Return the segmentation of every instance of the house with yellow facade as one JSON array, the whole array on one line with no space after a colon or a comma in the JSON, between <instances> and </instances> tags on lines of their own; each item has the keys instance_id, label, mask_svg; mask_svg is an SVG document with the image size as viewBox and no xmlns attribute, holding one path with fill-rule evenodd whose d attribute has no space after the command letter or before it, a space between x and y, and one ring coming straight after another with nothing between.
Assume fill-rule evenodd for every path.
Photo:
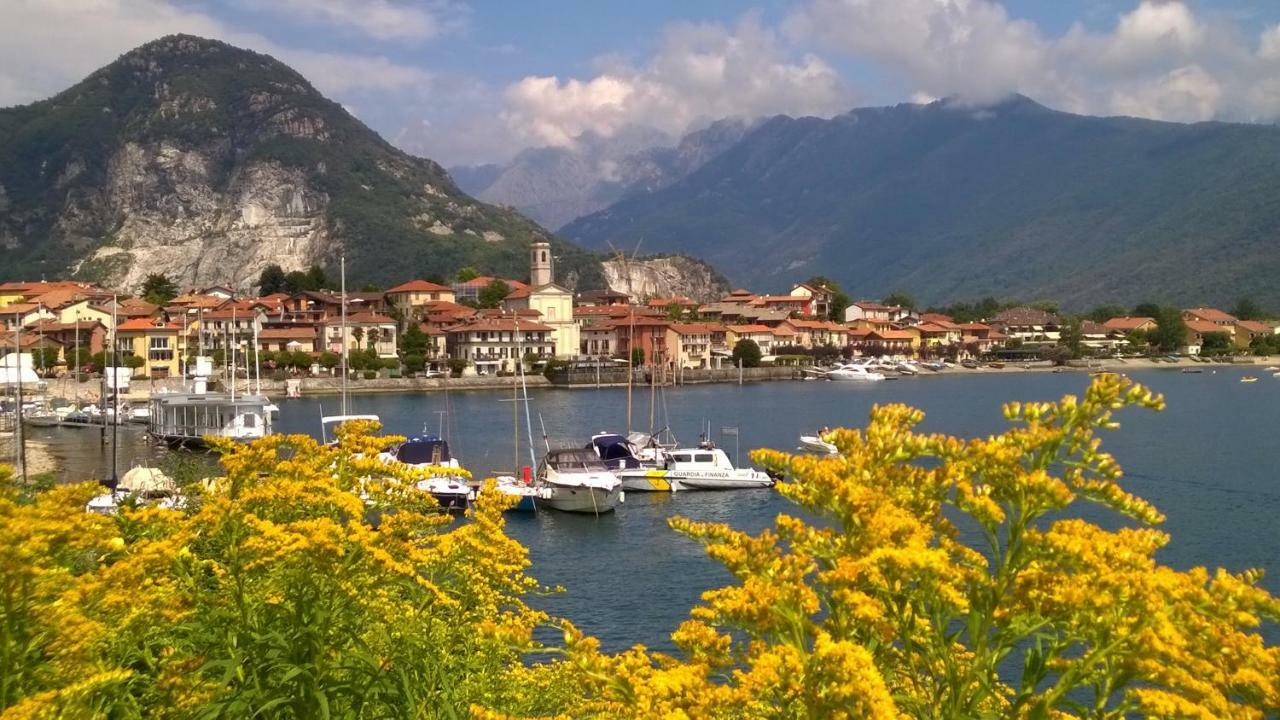
<instances>
[{"instance_id":1,"label":"house with yellow facade","mask_svg":"<svg viewBox=\"0 0 1280 720\"><path fill-rule=\"evenodd\" d=\"M140 318L122 322L115 330L115 349L121 356L141 358L143 364L135 371L135 375L156 379L182 376L182 364L186 349L184 325L159 319L144 319Z\"/></svg>"}]
</instances>

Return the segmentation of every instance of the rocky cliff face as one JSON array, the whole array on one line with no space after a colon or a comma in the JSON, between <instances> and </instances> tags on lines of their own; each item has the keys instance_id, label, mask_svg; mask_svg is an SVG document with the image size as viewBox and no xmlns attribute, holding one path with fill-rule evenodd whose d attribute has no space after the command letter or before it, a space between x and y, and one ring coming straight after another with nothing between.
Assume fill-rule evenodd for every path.
<instances>
[{"instance_id":1,"label":"rocky cliff face","mask_svg":"<svg viewBox=\"0 0 1280 720\"><path fill-rule=\"evenodd\" d=\"M203 149L182 148L165 142L144 144L129 143L112 158L104 192L87 207L75 203L64 211L60 227L65 233L91 239L103 215L119 219L108 243L98 245L88 257L72 266L74 274L96 278L116 288L138 288L147 274L160 271L184 286L217 284L245 288L268 264L278 264L286 271L301 270L340 251L342 244L328 218L329 196L311 185L304 172L273 161L248 162L222 185L210 176L210 167L222 159Z\"/></svg>"},{"instance_id":2,"label":"rocky cliff face","mask_svg":"<svg viewBox=\"0 0 1280 720\"><path fill-rule=\"evenodd\" d=\"M640 300L656 297L684 296L703 302L718 300L730 291L728 281L710 266L699 260L681 256L671 256L631 260L613 259L602 263L605 278L609 288L614 291L627 293Z\"/></svg>"},{"instance_id":3,"label":"rocky cliff face","mask_svg":"<svg viewBox=\"0 0 1280 720\"><path fill-rule=\"evenodd\" d=\"M140 47L50 100L0 111L0 279L69 274L128 290L137 288L148 273L162 272L184 285L250 285L268 263L289 270L332 264L343 254L352 282L397 282L413 276L448 275L469 264L482 273L520 277L527 271L528 243L548 239L555 245L563 275L591 288L603 285L597 258L555 238L515 212L481 203L461 192L437 163L401 153L316 90L300 75L272 58L201 38L173 35Z\"/></svg>"}]
</instances>

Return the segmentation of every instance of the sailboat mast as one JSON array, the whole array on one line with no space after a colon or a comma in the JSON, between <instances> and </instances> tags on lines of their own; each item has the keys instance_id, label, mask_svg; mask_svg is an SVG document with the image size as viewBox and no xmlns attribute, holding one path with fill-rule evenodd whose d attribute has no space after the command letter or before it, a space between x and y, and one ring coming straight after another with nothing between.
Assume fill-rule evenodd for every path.
<instances>
[{"instance_id":1,"label":"sailboat mast","mask_svg":"<svg viewBox=\"0 0 1280 720\"><path fill-rule=\"evenodd\" d=\"M235 308L233 304L231 318L231 338L229 343L230 360L229 364L230 372L230 398L233 405L235 400L235 376L237 368L236 363L236 346L238 343L238 328L236 328L236 321Z\"/></svg>"},{"instance_id":2,"label":"sailboat mast","mask_svg":"<svg viewBox=\"0 0 1280 720\"><path fill-rule=\"evenodd\" d=\"M119 379L117 354L118 350L118 340L113 333L112 352L113 363L112 372L113 379L112 448L112 468L111 485L114 489L118 483L118 429L120 420L119 399ZM118 295L113 294L112 311L112 328L118 327Z\"/></svg>"},{"instance_id":3,"label":"sailboat mast","mask_svg":"<svg viewBox=\"0 0 1280 720\"><path fill-rule=\"evenodd\" d=\"M528 444L531 464L531 468L536 467L537 463L534 449L527 387L523 365L523 346L519 328L518 315L513 317L517 346L517 361L525 414Z\"/></svg>"},{"instance_id":4,"label":"sailboat mast","mask_svg":"<svg viewBox=\"0 0 1280 720\"><path fill-rule=\"evenodd\" d=\"M347 304L345 269L345 255L340 260L341 306L340 310L341 326L340 336L341 346L341 367L342 371L341 390L341 414L345 416L348 412L347 378L348 374L348 350L346 316Z\"/></svg>"},{"instance_id":5,"label":"sailboat mast","mask_svg":"<svg viewBox=\"0 0 1280 720\"><path fill-rule=\"evenodd\" d=\"M25 452L25 435L23 426L22 407L22 357L20 340L21 318L15 315L14 341L15 345L13 356L15 363L16 382L15 425L16 460L23 485L27 484L27 466Z\"/></svg>"}]
</instances>

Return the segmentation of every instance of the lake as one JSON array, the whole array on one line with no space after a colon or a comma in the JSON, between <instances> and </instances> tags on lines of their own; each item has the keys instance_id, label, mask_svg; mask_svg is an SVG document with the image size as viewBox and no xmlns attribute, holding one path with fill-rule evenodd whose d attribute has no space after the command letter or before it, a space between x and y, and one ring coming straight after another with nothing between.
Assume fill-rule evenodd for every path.
<instances>
[{"instance_id":1,"label":"lake","mask_svg":"<svg viewBox=\"0 0 1280 720\"><path fill-rule=\"evenodd\" d=\"M1155 503L1168 517L1163 527L1174 539L1160 557L1176 567L1221 566L1235 572L1252 566L1269 570L1264 586L1280 593L1280 480L1280 444L1274 436L1280 417L1280 381L1258 368L1207 368L1204 374L1183 374L1175 370L1134 371L1130 376L1164 394L1169 408L1161 414L1134 408L1119 417L1123 429L1103 435L1104 443L1127 471L1126 488ZM730 582L729 574L705 556L699 545L671 531L665 521L673 515L727 523L752 533L770 525L777 513L797 510L772 490L711 493L629 494L617 513L598 518L549 512L509 518L509 532L530 548L533 575L546 585L562 585L568 592L537 601L539 607L568 618L613 651L637 643L670 650L668 637L705 590ZM669 424L683 442L694 443L708 422L714 439L734 455L734 438L720 436L721 428L738 426L742 458L753 447L795 448L797 436L823 426L862 426L873 404L902 401L927 412L922 429L969 436L990 434L1006 427L999 406L1009 400L1050 400L1083 390L1090 379L1083 373L1024 373L916 377L873 384L800 382L683 386L652 396L646 387L633 392L633 428L649 429L651 398L657 427ZM522 408L507 391L471 391L440 394L352 396L349 412L379 414L390 433L448 432L454 454L475 473L507 472L529 461ZM542 450L540 417L552 445L583 445L593 432L626 430L625 389L531 389L531 418L537 450ZM109 465L93 431L41 431L76 474ZM320 413L338 413L337 397L282 400L277 431L318 435ZM153 453L135 429L120 441L125 455ZM1239 383L1245 373L1261 377L1257 383Z\"/></svg>"}]
</instances>

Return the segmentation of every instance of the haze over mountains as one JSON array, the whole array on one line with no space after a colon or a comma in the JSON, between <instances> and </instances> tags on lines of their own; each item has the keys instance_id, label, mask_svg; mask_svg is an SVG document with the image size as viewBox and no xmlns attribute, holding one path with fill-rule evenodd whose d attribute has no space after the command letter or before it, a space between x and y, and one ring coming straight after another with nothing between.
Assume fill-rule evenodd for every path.
<instances>
[{"instance_id":1,"label":"haze over mountains","mask_svg":"<svg viewBox=\"0 0 1280 720\"><path fill-rule=\"evenodd\" d=\"M773 117L685 176L654 192L633 194L561 228L561 234L590 248L630 247L642 238L646 251L678 251L705 258L738 285L779 290L815 274L829 275L857 297L875 297L905 289L924 302L979 298L1049 298L1077 307L1108 301L1159 300L1225 303L1246 294L1280 306L1280 129L1273 126L1218 123L1181 124L1134 119L1079 116L1051 110L1019 95L994 106L977 110L946 102L859 109L830 119Z\"/></svg>"},{"instance_id":2,"label":"haze over mountains","mask_svg":"<svg viewBox=\"0 0 1280 720\"><path fill-rule=\"evenodd\" d=\"M659 131L633 127L609 138L588 132L579 136L571 147L543 147L526 149L505 165L462 166L449 169L450 174L464 191L485 201L512 206L547 227L558 228L579 217L604 208L622 198L656 191L685 176L738 141L755 124L741 119L730 118L717 121L676 141Z\"/></svg>"}]
</instances>

